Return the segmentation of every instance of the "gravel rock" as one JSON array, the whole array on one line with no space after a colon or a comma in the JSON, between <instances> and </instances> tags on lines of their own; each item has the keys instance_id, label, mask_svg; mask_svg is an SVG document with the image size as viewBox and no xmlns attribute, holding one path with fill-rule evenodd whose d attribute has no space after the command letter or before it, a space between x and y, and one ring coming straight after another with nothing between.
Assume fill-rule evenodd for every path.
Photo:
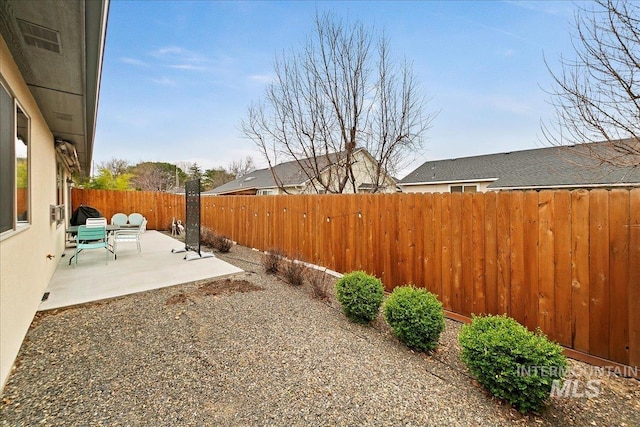
<instances>
[{"instance_id":1,"label":"gravel rock","mask_svg":"<svg viewBox=\"0 0 640 427\"><path fill-rule=\"evenodd\" d=\"M640 425L640 381L613 376L601 378L601 394L592 398L554 398L540 414L523 415L487 394L470 375L459 359L457 336L461 324L448 320L438 348L431 356L411 351L395 339L381 316L371 327L350 323L341 312L334 296L327 302L311 299L309 286L293 287L276 277L262 272L260 253L237 245L229 253L216 255L246 271L225 281L201 281L36 315L18 356L16 366L5 388L0 407L0 418L2 426L136 426L140 425L173 426L227 425L232 426L392 426L629 425ZM572 366L583 366L572 360Z\"/></svg>"}]
</instances>

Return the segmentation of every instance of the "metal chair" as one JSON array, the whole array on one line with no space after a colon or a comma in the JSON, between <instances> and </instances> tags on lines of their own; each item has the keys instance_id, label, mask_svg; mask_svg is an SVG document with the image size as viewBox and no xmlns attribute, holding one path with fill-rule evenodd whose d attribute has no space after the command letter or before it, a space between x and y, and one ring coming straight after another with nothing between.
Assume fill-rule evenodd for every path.
<instances>
[{"instance_id":1,"label":"metal chair","mask_svg":"<svg viewBox=\"0 0 640 427\"><path fill-rule=\"evenodd\" d=\"M109 253L109 249L106 230L106 226L95 226L89 227L85 225L80 225L76 237L76 248L73 256L74 260L74 269L78 262L79 254L82 250L89 249L97 249L104 248L106 256L106 264L108 264Z\"/></svg>"},{"instance_id":2,"label":"metal chair","mask_svg":"<svg viewBox=\"0 0 640 427\"><path fill-rule=\"evenodd\" d=\"M111 224L122 226L126 225L128 221L128 217L126 214L122 213L117 213L112 216L111 220Z\"/></svg>"},{"instance_id":3,"label":"metal chair","mask_svg":"<svg viewBox=\"0 0 640 427\"><path fill-rule=\"evenodd\" d=\"M143 233L146 227L147 220L143 219L142 223L140 225L137 229L128 229L116 230L113 234L112 244L114 256L114 259L117 259L118 249L118 243L136 243L138 252L141 253L140 235Z\"/></svg>"},{"instance_id":4,"label":"metal chair","mask_svg":"<svg viewBox=\"0 0 640 427\"><path fill-rule=\"evenodd\" d=\"M105 227L106 229L107 223L107 219L103 217L99 217L101 218L87 218L86 220L86 224L85 224L87 228L101 227Z\"/></svg>"},{"instance_id":5,"label":"metal chair","mask_svg":"<svg viewBox=\"0 0 640 427\"><path fill-rule=\"evenodd\" d=\"M144 219L143 215L139 213L133 213L129 215L128 220L130 225L133 226L140 226L142 223Z\"/></svg>"}]
</instances>

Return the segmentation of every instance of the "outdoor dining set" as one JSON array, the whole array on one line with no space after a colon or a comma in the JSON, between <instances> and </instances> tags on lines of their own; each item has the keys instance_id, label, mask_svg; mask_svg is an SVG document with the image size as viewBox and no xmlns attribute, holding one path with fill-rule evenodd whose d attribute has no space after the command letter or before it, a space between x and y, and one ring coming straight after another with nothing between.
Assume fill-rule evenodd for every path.
<instances>
[{"instance_id":1,"label":"outdoor dining set","mask_svg":"<svg viewBox=\"0 0 640 427\"><path fill-rule=\"evenodd\" d=\"M136 243L138 252L141 253L140 235L146 230L147 221L141 213L132 213L128 215L121 213L116 213L111 218L109 223L106 218L101 216L81 218L73 222L78 222L78 224L69 226L66 232L71 235L75 244L75 250L73 255L69 261L69 265L74 261L74 266L78 264L79 253L84 250L97 249L105 249L105 260L107 264L111 253L113 253L115 259L117 259L118 253L118 246L124 243ZM89 209L87 209L90 215L94 213Z\"/></svg>"}]
</instances>

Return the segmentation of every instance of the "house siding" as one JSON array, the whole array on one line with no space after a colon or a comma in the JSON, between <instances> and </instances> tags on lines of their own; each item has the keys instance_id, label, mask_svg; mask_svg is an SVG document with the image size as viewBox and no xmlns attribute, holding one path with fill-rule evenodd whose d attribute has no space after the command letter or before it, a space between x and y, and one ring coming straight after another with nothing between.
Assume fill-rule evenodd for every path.
<instances>
[{"instance_id":1,"label":"house siding","mask_svg":"<svg viewBox=\"0 0 640 427\"><path fill-rule=\"evenodd\" d=\"M52 134L13 59L4 39L0 35L0 76L6 87L30 119L29 157L30 161L30 208L31 224L18 232L5 232L0 239L0 390L4 387L12 368L14 361L39 305L42 296L48 285L65 246L65 228L49 221L49 204L56 204L56 159ZM55 255L52 260L48 260L47 255ZM65 191L65 199L69 192Z\"/></svg>"},{"instance_id":2,"label":"house siding","mask_svg":"<svg viewBox=\"0 0 640 427\"><path fill-rule=\"evenodd\" d=\"M358 187L362 184L373 184L375 177L375 163L362 149L354 154L355 162L352 167L356 185L355 193L351 183L347 183L342 194L353 194L359 192ZM323 179L327 180L332 172L334 173L329 187L337 191L338 187L338 176L335 172L335 166L333 166L322 173ZM391 180L385 177L383 189L377 191L387 193L396 193L395 183L391 182ZM309 182L302 194L310 194L317 193ZM322 187L318 183L318 188Z\"/></svg>"},{"instance_id":3,"label":"house siding","mask_svg":"<svg viewBox=\"0 0 640 427\"><path fill-rule=\"evenodd\" d=\"M423 184L412 185L404 184L400 184L403 193L446 193L450 192L450 187L453 185L476 185L478 192L494 191L492 189L487 187L494 181L482 182L484 181L478 181L474 182L459 182L445 183Z\"/></svg>"}]
</instances>

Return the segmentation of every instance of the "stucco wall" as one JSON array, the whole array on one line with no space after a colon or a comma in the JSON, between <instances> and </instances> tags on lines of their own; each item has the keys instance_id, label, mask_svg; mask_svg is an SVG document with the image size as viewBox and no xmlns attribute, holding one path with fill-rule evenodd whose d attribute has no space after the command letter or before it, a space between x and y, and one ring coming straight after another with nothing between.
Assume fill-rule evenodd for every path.
<instances>
[{"instance_id":1,"label":"stucco wall","mask_svg":"<svg viewBox=\"0 0 640 427\"><path fill-rule=\"evenodd\" d=\"M0 74L11 95L15 97L30 120L29 156L30 160L30 210L31 224L20 231L4 233L0 238L0 390L4 386L22 342L64 249L64 226L57 226L49 220L49 204L56 204L56 164L53 137L25 83L2 37L0 37ZM52 260L47 259L48 254L55 255Z\"/></svg>"}]
</instances>

